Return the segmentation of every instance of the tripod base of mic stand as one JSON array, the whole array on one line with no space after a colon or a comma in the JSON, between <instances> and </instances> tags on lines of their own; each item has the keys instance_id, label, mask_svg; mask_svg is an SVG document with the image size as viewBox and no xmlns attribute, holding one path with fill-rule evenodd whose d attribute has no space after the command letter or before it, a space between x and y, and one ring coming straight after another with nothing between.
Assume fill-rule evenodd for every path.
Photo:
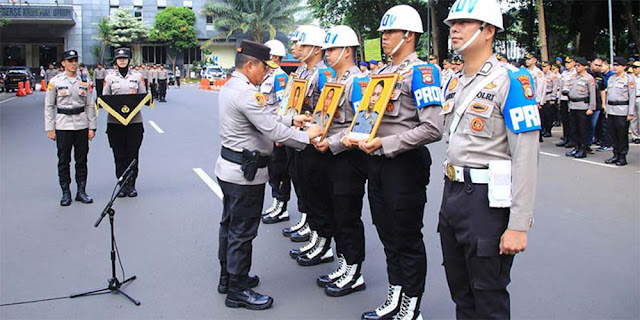
<instances>
[{"instance_id":1,"label":"tripod base of mic stand","mask_svg":"<svg viewBox=\"0 0 640 320\"><path fill-rule=\"evenodd\" d=\"M133 276L121 282L116 278L112 278L108 280L108 287L106 288L98 289L81 293L71 295L70 298L103 294L111 292L115 292L124 296L133 303L138 306L142 303L132 297L121 289L120 290L121 286L127 283L136 279L136 276Z\"/></svg>"}]
</instances>

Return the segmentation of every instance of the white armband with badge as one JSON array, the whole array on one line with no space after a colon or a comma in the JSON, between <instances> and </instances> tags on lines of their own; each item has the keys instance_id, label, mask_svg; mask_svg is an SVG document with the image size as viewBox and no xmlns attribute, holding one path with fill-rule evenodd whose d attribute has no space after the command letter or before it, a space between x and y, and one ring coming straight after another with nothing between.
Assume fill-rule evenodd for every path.
<instances>
[{"instance_id":1,"label":"white armband with badge","mask_svg":"<svg viewBox=\"0 0 640 320\"><path fill-rule=\"evenodd\" d=\"M489 173L488 194L489 206L492 208L506 208L510 207L512 203L511 186L511 160L491 160L489 163Z\"/></svg>"}]
</instances>

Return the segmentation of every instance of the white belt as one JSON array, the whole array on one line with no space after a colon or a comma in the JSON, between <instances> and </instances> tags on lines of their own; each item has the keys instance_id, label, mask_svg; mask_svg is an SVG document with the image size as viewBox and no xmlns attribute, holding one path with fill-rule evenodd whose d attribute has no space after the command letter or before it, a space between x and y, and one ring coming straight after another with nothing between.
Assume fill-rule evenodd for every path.
<instances>
[{"instance_id":1,"label":"white belt","mask_svg":"<svg viewBox=\"0 0 640 320\"><path fill-rule=\"evenodd\" d=\"M464 182L464 167L455 166L448 163L444 164L445 175L450 181L457 182ZM471 182L477 184L489 184L489 169L475 169L471 168L469 174L470 174Z\"/></svg>"}]
</instances>

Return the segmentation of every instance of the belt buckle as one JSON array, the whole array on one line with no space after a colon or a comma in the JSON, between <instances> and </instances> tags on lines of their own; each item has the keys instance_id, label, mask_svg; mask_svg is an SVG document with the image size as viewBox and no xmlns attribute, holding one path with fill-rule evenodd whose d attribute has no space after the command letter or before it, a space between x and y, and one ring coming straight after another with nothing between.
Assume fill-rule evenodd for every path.
<instances>
[{"instance_id":1,"label":"belt buckle","mask_svg":"<svg viewBox=\"0 0 640 320\"><path fill-rule=\"evenodd\" d=\"M449 180L453 182L455 182L455 169L453 165L449 163L447 163L446 168L446 175Z\"/></svg>"}]
</instances>

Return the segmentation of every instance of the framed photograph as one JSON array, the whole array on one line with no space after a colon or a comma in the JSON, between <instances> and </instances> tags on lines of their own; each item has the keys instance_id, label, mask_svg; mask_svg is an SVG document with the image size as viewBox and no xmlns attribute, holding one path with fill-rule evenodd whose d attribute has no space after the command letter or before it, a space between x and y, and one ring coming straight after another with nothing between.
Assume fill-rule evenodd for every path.
<instances>
[{"instance_id":1,"label":"framed photograph","mask_svg":"<svg viewBox=\"0 0 640 320\"><path fill-rule=\"evenodd\" d=\"M278 108L277 114L279 115L283 115L288 103L290 97L291 89L293 86L293 80L299 77L296 73L291 73L288 77L288 78L283 95Z\"/></svg>"},{"instance_id":2,"label":"framed photograph","mask_svg":"<svg viewBox=\"0 0 640 320\"><path fill-rule=\"evenodd\" d=\"M360 105L352 122L348 132L348 137L353 144L357 144L360 141L371 141L375 136L379 125L392 96L399 94L396 86L399 76L395 74L390 74L376 75L372 76L364 94Z\"/></svg>"},{"instance_id":3,"label":"framed photograph","mask_svg":"<svg viewBox=\"0 0 640 320\"><path fill-rule=\"evenodd\" d=\"M288 97L283 98L282 105L285 109L282 111L281 115L285 116L288 115L295 116L300 114L306 93L308 80L298 79L293 79L292 84L291 90Z\"/></svg>"},{"instance_id":4,"label":"framed photograph","mask_svg":"<svg viewBox=\"0 0 640 320\"><path fill-rule=\"evenodd\" d=\"M326 83L322 91L317 104L313 112L311 124L316 124L324 129L323 133L321 137L316 138L317 141L321 141L325 138L330 125L345 88L345 84L330 83Z\"/></svg>"}]
</instances>

